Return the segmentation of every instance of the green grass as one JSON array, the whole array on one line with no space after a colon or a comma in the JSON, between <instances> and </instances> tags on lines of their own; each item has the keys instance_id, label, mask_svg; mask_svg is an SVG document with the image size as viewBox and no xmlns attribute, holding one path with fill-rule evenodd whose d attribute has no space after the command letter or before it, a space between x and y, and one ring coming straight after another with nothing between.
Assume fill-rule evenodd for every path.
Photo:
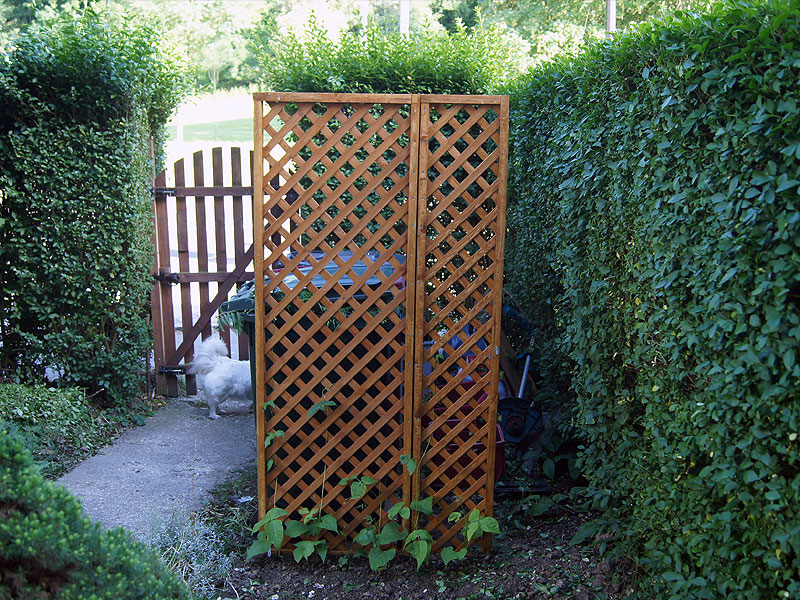
<instances>
[{"instance_id":1,"label":"green grass","mask_svg":"<svg viewBox=\"0 0 800 600\"><path fill-rule=\"evenodd\" d=\"M195 141L250 141L253 137L253 123L252 118L239 119L220 121L216 123L211 123L188 124L184 126L184 141L188 142ZM167 127L168 140L174 142L177 138L177 129L175 125Z\"/></svg>"}]
</instances>

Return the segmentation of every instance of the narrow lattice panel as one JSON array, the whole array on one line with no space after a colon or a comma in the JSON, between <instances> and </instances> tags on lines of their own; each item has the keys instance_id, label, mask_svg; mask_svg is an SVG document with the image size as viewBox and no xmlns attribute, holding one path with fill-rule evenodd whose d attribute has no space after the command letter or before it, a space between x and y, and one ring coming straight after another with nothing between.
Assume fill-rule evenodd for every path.
<instances>
[{"instance_id":1,"label":"narrow lattice panel","mask_svg":"<svg viewBox=\"0 0 800 600\"><path fill-rule=\"evenodd\" d=\"M508 106L505 98L466 99L423 96L421 105L420 190L419 222L422 230L417 242L416 364L421 366L416 373L414 415L417 424L414 434L414 455L421 458L413 493L421 497L434 497L434 514L425 525L436 541L434 548L462 543L459 534L470 511L476 508L484 515L492 514L495 450L498 440L496 418L499 364L499 330L502 295L502 273L507 165ZM464 517L451 523L449 516L456 511Z\"/></svg>"},{"instance_id":2,"label":"narrow lattice panel","mask_svg":"<svg viewBox=\"0 0 800 600\"><path fill-rule=\"evenodd\" d=\"M327 533L330 551L346 551L355 531L371 520L386 519L385 508L409 496L399 456L410 453L408 412L404 365L410 363L411 349L406 347L406 316L413 294L407 286L409 259L408 235L411 186L409 175L417 166L411 155L411 96L373 97L363 102L351 96L262 94L256 96L257 142L261 144L263 205L257 244L263 248L255 273L264 273L264 286L257 295L257 306L263 305L262 380L266 409L258 432L264 448L260 497L261 512L275 506L288 510L292 518L299 518L302 508L336 516L341 534ZM351 499L350 487L339 483L354 477L369 481L367 493L361 499Z\"/></svg>"},{"instance_id":3,"label":"narrow lattice panel","mask_svg":"<svg viewBox=\"0 0 800 600\"><path fill-rule=\"evenodd\" d=\"M433 496L435 513L421 523L433 533L436 547L459 543L463 519L450 523L451 512L491 514L496 432L499 330L507 157L508 104L505 97L454 97L398 95L256 94L255 198L256 352L258 378L259 510L262 517L271 507L285 508L295 520L305 511L317 509L335 517L341 531L325 535L330 551L349 551L356 533L371 522L387 522L386 510L397 502ZM339 485L356 477L368 485L364 497L352 500L349 486ZM417 465L412 479L404 455Z\"/></svg>"}]
</instances>

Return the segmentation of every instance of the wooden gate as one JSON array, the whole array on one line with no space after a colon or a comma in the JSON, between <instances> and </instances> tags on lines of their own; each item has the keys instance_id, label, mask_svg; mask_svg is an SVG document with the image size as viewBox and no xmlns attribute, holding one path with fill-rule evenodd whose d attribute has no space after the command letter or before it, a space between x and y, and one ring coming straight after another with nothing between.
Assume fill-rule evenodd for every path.
<instances>
[{"instance_id":1,"label":"wooden gate","mask_svg":"<svg viewBox=\"0 0 800 600\"><path fill-rule=\"evenodd\" d=\"M325 534L331 552L347 551L364 524L388 522L387 509L397 502L432 497L434 513L415 524L434 533L434 548L463 543L458 536L471 509L492 514L493 493L507 153L508 109L507 97L471 96L289 94L255 94L255 205L256 341L258 416L259 511L262 516L275 505L296 516L303 509L334 515L341 530ZM365 495L353 499L349 485L354 479L367 485ZM451 523L448 516L457 510L463 516Z\"/></svg>"},{"instance_id":2,"label":"wooden gate","mask_svg":"<svg viewBox=\"0 0 800 600\"><path fill-rule=\"evenodd\" d=\"M249 155L246 185L244 185L241 148L231 147L229 162L220 147L212 149L212 185L206 185L203 151L194 152L192 159L192 176L188 186L184 159L174 162L174 186L167 187L167 173L163 172L156 176L154 183L155 249L154 289L151 295L151 313L153 321L156 393L172 396L180 395L177 374L184 373L184 364L193 359L193 345L199 336L208 337L212 332L212 317L235 285L253 279L252 210L252 150ZM249 347L246 335L234 335L239 359L249 358ZM186 394L197 393L193 376L186 377ZM231 332L223 329L219 334L230 348Z\"/></svg>"}]
</instances>

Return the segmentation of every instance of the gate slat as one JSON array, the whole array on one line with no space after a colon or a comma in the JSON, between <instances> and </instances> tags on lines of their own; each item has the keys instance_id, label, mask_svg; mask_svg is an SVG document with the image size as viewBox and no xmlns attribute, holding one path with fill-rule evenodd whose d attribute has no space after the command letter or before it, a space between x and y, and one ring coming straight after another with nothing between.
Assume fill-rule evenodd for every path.
<instances>
[{"instance_id":1,"label":"gate slat","mask_svg":"<svg viewBox=\"0 0 800 600\"><path fill-rule=\"evenodd\" d=\"M179 268L181 272L188 272L190 268L190 256L186 196L180 194L176 199L176 212ZM190 330L193 324L191 285L188 280L180 279L180 285L182 337L184 338ZM181 158L174 165L174 173L176 188L185 186L185 160ZM193 395L197 393L196 379L195 375L186 375L186 394ZM190 362L193 358L193 347L190 346L183 361Z\"/></svg>"},{"instance_id":2,"label":"gate slat","mask_svg":"<svg viewBox=\"0 0 800 600\"><path fill-rule=\"evenodd\" d=\"M227 271L226 225L225 216L224 196L214 196L214 205L215 243L217 271ZM212 149L212 170L213 184L216 188L223 186L223 170L222 147L216 147ZM220 328L220 338L224 341L230 352L230 331L228 327Z\"/></svg>"},{"instance_id":3,"label":"gate slat","mask_svg":"<svg viewBox=\"0 0 800 600\"><path fill-rule=\"evenodd\" d=\"M198 271L204 273L209 272L206 208L206 196L195 196L195 214L197 238ZM194 184L201 187L204 185L204 169L202 152L195 152L193 156ZM209 284L202 281L199 285L200 307L209 305ZM212 334L210 322L202 328L202 336L204 340Z\"/></svg>"},{"instance_id":4,"label":"gate slat","mask_svg":"<svg viewBox=\"0 0 800 600\"><path fill-rule=\"evenodd\" d=\"M243 200L241 195L234 195L232 199L233 219L234 254L237 264L245 252L244 241L244 221ZM231 147L231 164L232 186L242 187L242 172L241 149L237 147ZM246 336L241 332L237 335L238 345L238 353L240 360L249 358L249 345Z\"/></svg>"}]
</instances>

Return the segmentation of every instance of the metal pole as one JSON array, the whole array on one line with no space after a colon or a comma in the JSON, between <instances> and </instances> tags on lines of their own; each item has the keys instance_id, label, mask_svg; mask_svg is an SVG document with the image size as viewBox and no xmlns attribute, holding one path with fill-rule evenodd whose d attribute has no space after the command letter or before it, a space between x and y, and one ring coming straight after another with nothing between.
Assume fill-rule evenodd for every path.
<instances>
[{"instance_id":1,"label":"metal pole","mask_svg":"<svg viewBox=\"0 0 800 600\"><path fill-rule=\"evenodd\" d=\"M606 32L609 36L613 34L617 31L616 0L606 0Z\"/></svg>"},{"instance_id":2,"label":"metal pole","mask_svg":"<svg viewBox=\"0 0 800 600\"><path fill-rule=\"evenodd\" d=\"M400 0L400 26L399 24L400 33L405 35L409 35L410 15L410 5L409 0Z\"/></svg>"}]
</instances>

